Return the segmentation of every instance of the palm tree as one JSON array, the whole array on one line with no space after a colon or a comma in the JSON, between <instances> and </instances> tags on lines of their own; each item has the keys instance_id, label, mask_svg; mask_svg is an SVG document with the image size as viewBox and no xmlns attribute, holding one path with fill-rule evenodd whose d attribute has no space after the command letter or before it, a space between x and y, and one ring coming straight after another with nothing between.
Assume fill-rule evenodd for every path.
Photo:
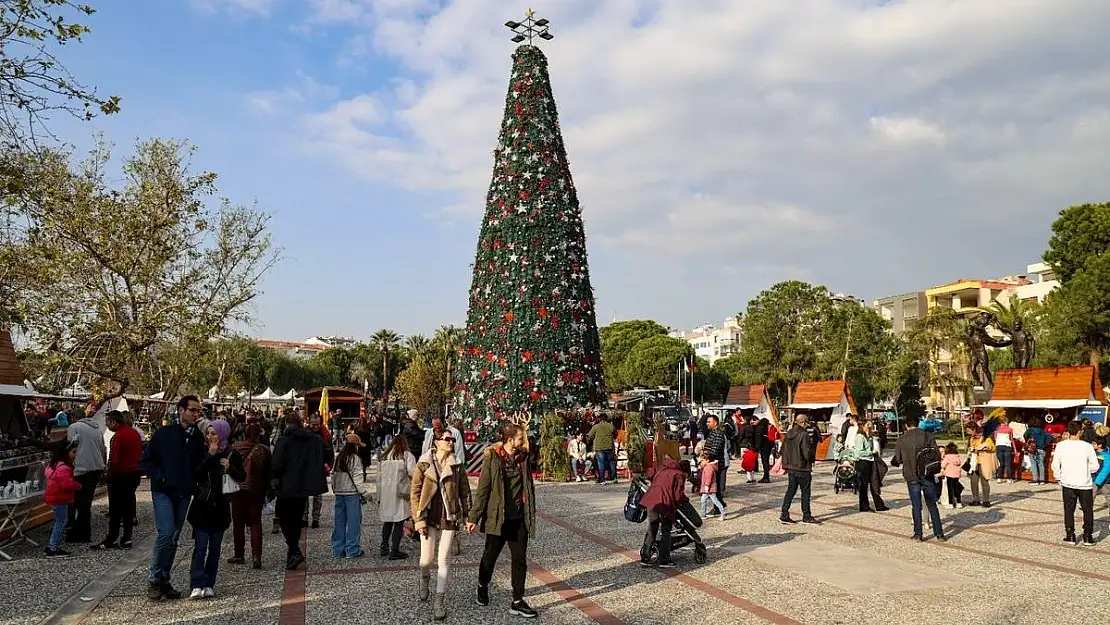
<instances>
[{"instance_id":1,"label":"palm tree","mask_svg":"<svg viewBox=\"0 0 1110 625\"><path fill-rule=\"evenodd\" d=\"M457 360L458 352L464 336L463 329L452 325L445 325L438 329L433 339L433 344L443 351L446 371L445 377L447 393L449 397L454 389L454 382L453 378L454 366Z\"/></svg>"},{"instance_id":2,"label":"palm tree","mask_svg":"<svg viewBox=\"0 0 1110 625\"><path fill-rule=\"evenodd\" d=\"M1016 294L1011 294L1009 300L994 300L986 307L979 309L992 315L997 322L999 328L1008 334L1012 334L1015 322L1020 319L1023 327L1027 332L1034 331L1043 313L1043 308L1037 300L1020 300Z\"/></svg>"},{"instance_id":3,"label":"palm tree","mask_svg":"<svg viewBox=\"0 0 1110 625\"><path fill-rule=\"evenodd\" d=\"M374 334L371 338L371 343L382 356L382 400L383 404L388 403L389 388L388 369L390 353L397 349L401 343L401 336L389 329L381 329Z\"/></svg>"},{"instance_id":4,"label":"palm tree","mask_svg":"<svg viewBox=\"0 0 1110 625\"><path fill-rule=\"evenodd\" d=\"M406 337L404 341L405 348L409 353L410 358L413 359L426 355L431 346L431 341L425 336L421 334L414 334Z\"/></svg>"}]
</instances>

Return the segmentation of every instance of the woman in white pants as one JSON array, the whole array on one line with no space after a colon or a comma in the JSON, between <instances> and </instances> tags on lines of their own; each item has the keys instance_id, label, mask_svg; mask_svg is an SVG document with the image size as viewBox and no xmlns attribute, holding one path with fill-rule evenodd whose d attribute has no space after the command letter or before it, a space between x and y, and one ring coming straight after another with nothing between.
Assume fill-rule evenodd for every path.
<instances>
[{"instance_id":1,"label":"woman in white pants","mask_svg":"<svg viewBox=\"0 0 1110 625\"><path fill-rule=\"evenodd\" d=\"M470 508L471 494L465 468L454 454L454 438L451 431L441 427L434 429L434 446L421 456L412 478L410 501L415 528L421 537L419 600L429 600L432 559L438 555L436 588L433 609L433 619L440 622L446 618L445 598L448 574L448 561L455 534L465 522Z\"/></svg>"}]
</instances>

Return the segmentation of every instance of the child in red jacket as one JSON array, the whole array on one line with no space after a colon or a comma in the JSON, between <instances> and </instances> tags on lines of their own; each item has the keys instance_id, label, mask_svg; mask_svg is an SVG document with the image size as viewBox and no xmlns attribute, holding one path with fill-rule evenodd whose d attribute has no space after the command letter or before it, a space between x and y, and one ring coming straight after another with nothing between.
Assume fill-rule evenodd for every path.
<instances>
[{"instance_id":1,"label":"child in red jacket","mask_svg":"<svg viewBox=\"0 0 1110 625\"><path fill-rule=\"evenodd\" d=\"M658 539L659 557L658 564L659 568L674 568L675 564L671 559L671 532L677 509L688 501L684 488L686 476L680 468L677 461L668 456L664 456L661 467L655 472L648 489L641 499L641 504L648 512L648 528L641 551L641 566L651 567L651 552Z\"/></svg>"},{"instance_id":2,"label":"child in red jacket","mask_svg":"<svg viewBox=\"0 0 1110 625\"><path fill-rule=\"evenodd\" d=\"M69 506L74 503L76 493L81 490L81 484L75 480L73 465L77 450L77 444L63 441L54 448L51 461L46 468L47 484L43 502L53 507L54 525L45 552L47 558L67 557L71 554L61 548L64 530L67 522Z\"/></svg>"}]
</instances>

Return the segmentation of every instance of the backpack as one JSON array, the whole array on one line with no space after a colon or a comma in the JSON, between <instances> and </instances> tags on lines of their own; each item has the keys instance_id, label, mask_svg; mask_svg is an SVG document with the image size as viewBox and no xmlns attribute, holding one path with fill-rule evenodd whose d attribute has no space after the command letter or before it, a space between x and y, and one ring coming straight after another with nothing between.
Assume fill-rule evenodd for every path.
<instances>
[{"instance_id":1,"label":"backpack","mask_svg":"<svg viewBox=\"0 0 1110 625\"><path fill-rule=\"evenodd\" d=\"M924 477L932 477L940 473L941 465L941 457L938 448L934 445L927 445L917 450L915 468L918 475Z\"/></svg>"},{"instance_id":2,"label":"backpack","mask_svg":"<svg viewBox=\"0 0 1110 625\"><path fill-rule=\"evenodd\" d=\"M644 493L639 484L634 479L630 485L626 500L624 507L624 516L627 521L634 523L641 523L647 518L647 510L640 504Z\"/></svg>"}]
</instances>

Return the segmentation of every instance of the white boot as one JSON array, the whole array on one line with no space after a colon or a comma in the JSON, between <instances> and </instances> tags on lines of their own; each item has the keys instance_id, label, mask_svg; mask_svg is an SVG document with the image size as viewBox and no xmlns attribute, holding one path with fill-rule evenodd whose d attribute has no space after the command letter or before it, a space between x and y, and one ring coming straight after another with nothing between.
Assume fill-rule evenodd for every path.
<instances>
[{"instance_id":1,"label":"white boot","mask_svg":"<svg viewBox=\"0 0 1110 625\"><path fill-rule=\"evenodd\" d=\"M442 621L446 619L445 598L445 594L437 592L434 597L433 610L433 619L436 621Z\"/></svg>"},{"instance_id":2,"label":"white boot","mask_svg":"<svg viewBox=\"0 0 1110 625\"><path fill-rule=\"evenodd\" d=\"M428 601L430 592L430 574L421 573L418 595L419 601L424 602Z\"/></svg>"}]
</instances>

